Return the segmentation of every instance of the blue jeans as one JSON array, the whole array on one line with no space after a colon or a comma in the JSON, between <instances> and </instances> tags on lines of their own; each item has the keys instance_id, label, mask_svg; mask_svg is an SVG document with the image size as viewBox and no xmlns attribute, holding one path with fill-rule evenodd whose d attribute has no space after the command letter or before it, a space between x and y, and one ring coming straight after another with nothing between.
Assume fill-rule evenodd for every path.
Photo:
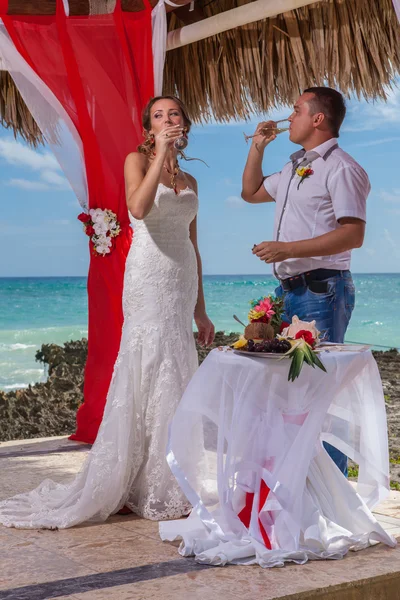
<instances>
[{"instance_id":1,"label":"blue jeans","mask_svg":"<svg viewBox=\"0 0 400 600\"><path fill-rule=\"evenodd\" d=\"M344 271L326 280L328 288L326 293L318 293L310 290L309 287L303 286L285 293L280 285L276 290L276 297L284 297L284 309L283 320L290 323L294 315L298 316L300 320L309 321L316 320L316 325L325 341L343 343L345 335L355 303L355 289L350 271ZM330 456L343 474L347 477L347 456L328 443L324 442L324 446Z\"/></svg>"}]
</instances>

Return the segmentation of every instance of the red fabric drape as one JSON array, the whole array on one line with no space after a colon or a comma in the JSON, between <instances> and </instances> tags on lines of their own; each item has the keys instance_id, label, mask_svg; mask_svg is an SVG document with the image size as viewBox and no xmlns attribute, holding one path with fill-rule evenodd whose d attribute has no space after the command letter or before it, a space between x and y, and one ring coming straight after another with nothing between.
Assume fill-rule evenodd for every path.
<instances>
[{"instance_id":1,"label":"red fabric drape","mask_svg":"<svg viewBox=\"0 0 400 600\"><path fill-rule=\"evenodd\" d=\"M71 439L92 443L95 439L102 417L107 393L119 347L123 319L122 310L122 293L125 262L132 236L125 201L123 167L126 155L135 149L141 138L141 116L142 108L154 92L151 39L151 8L149 4L139 13L122 13L119 0L114 14L66 18L62 0L57 0L57 14L53 16L2 16L5 26L19 52L56 96L68 113L79 133L83 143L89 193L90 208L109 208L117 214L123 230L116 240L115 249L104 258L91 255L88 279L89 323L88 356L85 373L84 402L77 413L77 430Z\"/></svg>"}]
</instances>

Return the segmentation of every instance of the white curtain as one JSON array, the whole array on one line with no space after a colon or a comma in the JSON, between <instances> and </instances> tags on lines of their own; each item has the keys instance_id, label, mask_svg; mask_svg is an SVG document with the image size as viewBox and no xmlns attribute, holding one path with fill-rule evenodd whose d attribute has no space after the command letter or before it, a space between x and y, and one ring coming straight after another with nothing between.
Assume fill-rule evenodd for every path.
<instances>
[{"instance_id":1,"label":"white curtain","mask_svg":"<svg viewBox=\"0 0 400 600\"><path fill-rule=\"evenodd\" d=\"M159 1L152 11L152 41L153 57L154 79L154 92L155 96L161 95L163 86L163 73L166 53L167 33L167 21L165 4L167 0L159 0Z\"/></svg>"},{"instance_id":2,"label":"white curtain","mask_svg":"<svg viewBox=\"0 0 400 600\"><path fill-rule=\"evenodd\" d=\"M51 91L37 75L21 56L15 47L1 19L0 20L0 68L9 72L28 108L43 134L50 148L53 152L72 188L79 202L83 208L88 208L88 193L82 141L72 121L60 103Z\"/></svg>"}]
</instances>

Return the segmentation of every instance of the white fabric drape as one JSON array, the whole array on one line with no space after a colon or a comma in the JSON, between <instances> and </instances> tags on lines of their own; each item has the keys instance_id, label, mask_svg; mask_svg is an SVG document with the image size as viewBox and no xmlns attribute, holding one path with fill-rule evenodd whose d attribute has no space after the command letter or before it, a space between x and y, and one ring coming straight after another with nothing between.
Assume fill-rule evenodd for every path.
<instances>
[{"instance_id":1,"label":"white fabric drape","mask_svg":"<svg viewBox=\"0 0 400 600\"><path fill-rule=\"evenodd\" d=\"M258 564L264 567L281 566L287 561L300 563L319 558L341 558L351 549L361 549L377 541L395 547L396 541L385 532L370 511L387 496L389 487L389 464L385 406L379 372L370 352L351 353L325 352L322 357L328 373L305 366L296 383L288 382L288 361L256 358L215 350L206 359L188 386L171 425L168 460L170 467L194 509L188 520L160 523L160 534L163 540L183 539L180 551L182 555L195 555L198 562L219 565L230 563ZM357 492L341 473L322 447L321 440L328 441L359 464ZM248 529L238 517L246 502L246 492L255 493L251 520ZM264 505L258 510L262 479L270 490ZM273 548L269 551L263 542L260 520Z\"/></svg>"},{"instance_id":2,"label":"white fabric drape","mask_svg":"<svg viewBox=\"0 0 400 600\"><path fill-rule=\"evenodd\" d=\"M163 86L163 74L165 62L167 38L167 21L165 4L166 0L159 0L159 1L152 11L152 40L153 58L154 80L154 92L155 96L161 95Z\"/></svg>"},{"instance_id":3,"label":"white fabric drape","mask_svg":"<svg viewBox=\"0 0 400 600\"><path fill-rule=\"evenodd\" d=\"M63 0L64 11L65 11L66 16L69 16L69 1L67 0Z\"/></svg>"},{"instance_id":4,"label":"white fabric drape","mask_svg":"<svg viewBox=\"0 0 400 600\"><path fill-rule=\"evenodd\" d=\"M28 108L44 136L48 145L55 155L79 202L83 208L88 208L88 193L82 141L72 121L56 97L21 56L15 47L1 19L0 20L0 68L9 72Z\"/></svg>"}]
</instances>

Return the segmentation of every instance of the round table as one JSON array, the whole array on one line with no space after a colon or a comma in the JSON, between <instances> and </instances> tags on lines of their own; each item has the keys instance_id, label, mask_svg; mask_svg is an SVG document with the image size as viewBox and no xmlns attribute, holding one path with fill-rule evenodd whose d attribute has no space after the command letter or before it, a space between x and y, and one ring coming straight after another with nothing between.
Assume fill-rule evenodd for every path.
<instances>
[{"instance_id":1,"label":"round table","mask_svg":"<svg viewBox=\"0 0 400 600\"><path fill-rule=\"evenodd\" d=\"M227 348L212 351L195 374L186 391L171 424L167 458L173 473L194 508L189 519L160 523L160 535L163 540L182 538L180 552L184 555L194 555L199 562L217 565L231 563L258 564L264 567L281 566L288 561L303 563L310 559L341 558L351 549L360 549L379 541L394 547L397 541L386 533L371 513L372 508L387 496L389 489L389 464L385 405L379 372L371 351L336 351L327 349L319 355L328 372L304 365L300 377L293 382L288 381L289 360L239 354ZM359 474L356 489L341 473L321 445L326 440L359 464Z\"/></svg>"}]
</instances>

